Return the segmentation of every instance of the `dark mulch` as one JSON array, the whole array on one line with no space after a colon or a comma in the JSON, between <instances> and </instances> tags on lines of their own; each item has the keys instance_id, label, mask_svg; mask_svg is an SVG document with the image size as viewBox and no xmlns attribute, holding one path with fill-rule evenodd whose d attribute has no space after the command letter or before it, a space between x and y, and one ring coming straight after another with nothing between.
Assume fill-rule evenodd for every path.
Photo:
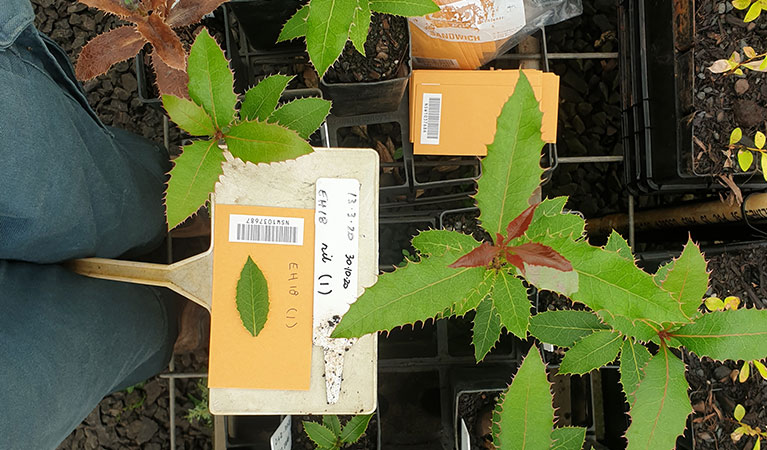
<instances>
[{"instance_id":1,"label":"dark mulch","mask_svg":"<svg viewBox=\"0 0 767 450\"><path fill-rule=\"evenodd\" d=\"M707 69L717 59L728 59L732 52L739 51L742 57L746 57L741 50L745 46L752 46L758 54L767 51L767 23L761 18L749 24L742 22L746 11L737 11L728 1L716 2L696 2L696 31L694 53L695 78L694 83L694 106L696 113L693 123L695 135L706 148L705 152L699 145L693 145L692 170L700 175L739 172L737 165L727 152L730 133L735 127L742 127L744 136L752 138L757 130L765 131L765 118L767 114L767 84L763 73L744 70L746 76L715 74Z\"/></svg>"},{"instance_id":2,"label":"dark mulch","mask_svg":"<svg viewBox=\"0 0 767 450\"><path fill-rule=\"evenodd\" d=\"M724 361L713 361L708 358L701 359L689 353L684 356L688 366L687 379L690 384L690 398L694 408L693 423L697 450L722 450L729 449L750 450L755 442L746 436L737 444L732 441L729 434L738 426L733 417L733 410L737 404L742 404L747 412L744 422L752 426L764 429L767 424L767 381L760 379L752 367L751 375L745 383L738 382L735 377L743 362ZM741 307L762 309L764 304L766 284L762 282L767 274L764 264L767 253L767 247L756 247L745 251L726 253L711 258L708 266L711 271L711 288L713 293L722 298L728 295L738 296L743 302ZM754 342L754 345L764 345L764 342Z\"/></svg>"},{"instance_id":3,"label":"dark mulch","mask_svg":"<svg viewBox=\"0 0 767 450\"><path fill-rule=\"evenodd\" d=\"M492 445L492 414L501 392L480 392L478 393L468 393L461 395L458 399L458 406L459 428L461 418L465 421L470 437L470 450L484 450L494 448Z\"/></svg>"},{"instance_id":4,"label":"dark mulch","mask_svg":"<svg viewBox=\"0 0 767 450\"><path fill-rule=\"evenodd\" d=\"M368 81L380 81L405 76L407 72L408 25L406 19L389 15L374 13L371 22L370 33L364 47L366 55L363 55L356 51L351 42L347 42L340 58L327 72L324 79L329 83L341 83Z\"/></svg>"}]
</instances>

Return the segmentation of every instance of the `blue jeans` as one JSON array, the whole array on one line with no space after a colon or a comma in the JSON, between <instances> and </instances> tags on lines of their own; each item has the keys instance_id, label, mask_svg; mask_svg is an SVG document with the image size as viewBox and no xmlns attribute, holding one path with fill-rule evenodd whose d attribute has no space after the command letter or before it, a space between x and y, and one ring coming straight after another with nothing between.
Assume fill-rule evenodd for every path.
<instances>
[{"instance_id":1,"label":"blue jeans","mask_svg":"<svg viewBox=\"0 0 767 450\"><path fill-rule=\"evenodd\" d=\"M55 264L73 258L96 256L113 258L144 253L161 242L166 228L162 198L169 163L164 149L138 136L104 126L88 104L64 52L34 28L32 7L27 0L4 0L0 12L0 449L54 449L105 396L161 372L168 362L176 334L176 302L160 289L88 278L74 274Z\"/></svg>"}]
</instances>

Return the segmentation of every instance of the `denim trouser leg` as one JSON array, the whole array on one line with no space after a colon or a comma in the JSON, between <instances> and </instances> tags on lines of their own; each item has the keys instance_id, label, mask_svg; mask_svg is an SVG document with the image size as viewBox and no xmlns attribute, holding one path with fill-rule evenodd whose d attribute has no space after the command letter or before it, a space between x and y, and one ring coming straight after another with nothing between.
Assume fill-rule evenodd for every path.
<instances>
[{"instance_id":1,"label":"denim trouser leg","mask_svg":"<svg viewBox=\"0 0 767 450\"><path fill-rule=\"evenodd\" d=\"M0 9L0 449L54 449L105 395L149 377L166 367L176 335L176 302L162 298L162 290L83 277L51 263L87 256L116 257L149 249L161 241L165 228L162 194L169 163L161 147L139 137L103 126L88 105L64 53L31 26L33 15L29 0L3 0Z\"/></svg>"},{"instance_id":2,"label":"denim trouser leg","mask_svg":"<svg viewBox=\"0 0 767 450\"><path fill-rule=\"evenodd\" d=\"M28 263L0 261L0 351L0 449L54 449L90 412L106 394L130 386L155 374L166 365L171 353L176 331L173 300L162 299L159 290L143 286L82 277L56 265L40 265Z\"/></svg>"}]
</instances>

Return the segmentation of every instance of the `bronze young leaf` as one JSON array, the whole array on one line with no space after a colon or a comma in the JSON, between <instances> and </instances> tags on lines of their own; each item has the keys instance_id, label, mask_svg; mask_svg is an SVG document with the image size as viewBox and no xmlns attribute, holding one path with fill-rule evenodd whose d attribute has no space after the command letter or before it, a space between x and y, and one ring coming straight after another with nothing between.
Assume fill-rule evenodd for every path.
<instances>
[{"instance_id":1,"label":"bronze young leaf","mask_svg":"<svg viewBox=\"0 0 767 450\"><path fill-rule=\"evenodd\" d=\"M471 267L483 267L489 265L498 254L499 252L499 248L484 241L480 246L461 257L453 263L448 266L452 268Z\"/></svg>"},{"instance_id":2,"label":"bronze young leaf","mask_svg":"<svg viewBox=\"0 0 767 450\"><path fill-rule=\"evenodd\" d=\"M509 223L506 230L507 236L507 240L515 239L523 235L527 230L533 218L535 210L540 203L537 203L529 207Z\"/></svg>"}]
</instances>

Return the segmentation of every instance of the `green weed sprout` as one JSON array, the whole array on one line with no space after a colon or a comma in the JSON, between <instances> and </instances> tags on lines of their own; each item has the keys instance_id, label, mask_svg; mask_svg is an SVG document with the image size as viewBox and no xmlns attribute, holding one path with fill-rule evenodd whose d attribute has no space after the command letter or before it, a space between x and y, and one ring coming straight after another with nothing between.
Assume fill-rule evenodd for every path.
<instances>
[{"instance_id":1,"label":"green weed sprout","mask_svg":"<svg viewBox=\"0 0 767 450\"><path fill-rule=\"evenodd\" d=\"M756 437L756 441L752 449L753 450L760 450L761 444L761 437L767 438L767 433L762 431L758 426L754 428L742 422L742 420L745 415L745 409L740 403L734 408L733 416L740 426L732 432L730 436L733 442L737 443L744 436Z\"/></svg>"},{"instance_id":2,"label":"green weed sprout","mask_svg":"<svg viewBox=\"0 0 767 450\"><path fill-rule=\"evenodd\" d=\"M339 450L350 444L357 442L365 432L373 415L362 415L354 416L342 427L338 416L332 415L324 415L322 424L310 421L303 421L304 430L308 436L317 446L317 450Z\"/></svg>"},{"instance_id":3,"label":"green weed sprout","mask_svg":"<svg viewBox=\"0 0 767 450\"><path fill-rule=\"evenodd\" d=\"M729 140L729 147L731 151L737 150L737 158L740 169L745 172L749 170L753 164L754 158L754 154L759 155L759 166L762 172L763 177L767 182L767 150L764 149L767 139L764 133L757 131L754 137L754 147L740 143L743 138L742 130L738 127L732 131Z\"/></svg>"},{"instance_id":4,"label":"green weed sprout","mask_svg":"<svg viewBox=\"0 0 767 450\"><path fill-rule=\"evenodd\" d=\"M767 9L767 0L733 0L732 4L735 8L739 10L743 10L748 9L748 10L744 19L744 22L750 22L754 20L760 16L762 10Z\"/></svg>"},{"instance_id":5,"label":"green weed sprout","mask_svg":"<svg viewBox=\"0 0 767 450\"><path fill-rule=\"evenodd\" d=\"M742 59L739 52L733 52L729 59L718 59L707 69L714 73L724 73L728 74L733 73L737 75L744 75L743 67L755 71L763 72L767 71L767 53L757 54L752 47L747 46L742 49L746 59Z\"/></svg>"}]
</instances>

